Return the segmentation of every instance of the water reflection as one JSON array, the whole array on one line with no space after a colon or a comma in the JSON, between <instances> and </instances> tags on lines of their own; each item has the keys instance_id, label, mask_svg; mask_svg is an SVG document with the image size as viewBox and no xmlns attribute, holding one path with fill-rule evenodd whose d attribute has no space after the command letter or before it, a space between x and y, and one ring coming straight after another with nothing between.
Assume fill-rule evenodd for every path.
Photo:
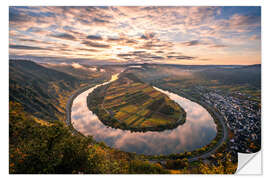
<instances>
[{"instance_id":1,"label":"water reflection","mask_svg":"<svg viewBox=\"0 0 270 180\"><path fill-rule=\"evenodd\" d=\"M176 94L156 88L158 90L168 95L172 99L185 109L186 113L186 123L177 127L176 129L170 130L166 130L162 132L132 132L127 130L115 129L103 125L96 115L89 111L86 101L88 94L96 88L95 86L79 95L74 101L72 106L71 119L74 128L83 134L93 136L95 140L104 142L110 146L124 151L133 152L144 154L168 154L194 150L210 143L216 134L216 125L211 116L202 106L187 99L179 96ZM110 82L116 79L118 75L115 75Z\"/></svg>"}]
</instances>

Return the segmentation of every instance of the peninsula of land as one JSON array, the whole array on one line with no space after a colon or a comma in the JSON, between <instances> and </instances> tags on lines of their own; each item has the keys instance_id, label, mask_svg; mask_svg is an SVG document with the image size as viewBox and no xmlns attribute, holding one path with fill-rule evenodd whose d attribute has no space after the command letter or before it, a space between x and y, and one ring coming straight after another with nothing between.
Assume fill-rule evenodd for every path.
<instances>
[{"instance_id":1,"label":"peninsula of land","mask_svg":"<svg viewBox=\"0 0 270 180\"><path fill-rule=\"evenodd\" d=\"M186 113L182 107L172 100L166 95L158 91L148 84L143 82L132 73L124 72L119 77L117 80L109 84L96 88L93 92L89 94L87 100L88 108L97 115L104 124L114 128L118 128L126 130L137 131L161 131L167 129L172 129L184 123L186 118Z\"/></svg>"}]
</instances>

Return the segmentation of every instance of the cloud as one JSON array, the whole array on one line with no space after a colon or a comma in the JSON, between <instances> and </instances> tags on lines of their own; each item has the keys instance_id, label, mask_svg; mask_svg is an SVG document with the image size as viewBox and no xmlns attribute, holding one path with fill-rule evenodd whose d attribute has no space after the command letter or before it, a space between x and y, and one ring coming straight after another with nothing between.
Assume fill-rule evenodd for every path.
<instances>
[{"instance_id":1,"label":"cloud","mask_svg":"<svg viewBox=\"0 0 270 180\"><path fill-rule=\"evenodd\" d=\"M248 39L251 40L261 40L261 36L259 35L253 35Z\"/></svg>"},{"instance_id":2,"label":"cloud","mask_svg":"<svg viewBox=\"0 0 270 180\"><path fill-rule=\"evenodd\" d=\"M148 58L155 59L164 59L164 57L162 56L151 56Z\"/></svg>"},{"instance_id":3,"label":"cloud","mask_svg":"<svg viewBox=\"0 0 270 180\"><path fill-rule=\"evenodd\" d=\"M31 27L26 30L26 31L31 33L34 34L41 35L45 35L49 34L49 32L45 30L41 29L43 28L33 27Z\"/></svg>"},{"instance_id":4,"label":"cloud","mask_svg":"<svg viewBox=\"0 0 270 180\"><path fill-rule=\"evenodd\" d=\"M97 71L97 68L95 67L94 67L87 68L91 71Z\"/></svg>"},{"instance_id":5,"label":"cloud","mask_svg":"<svg viewBox=\"0 0 270 180\"><path fill-rule=\"evenodd\" d=\"M103 40L103 38L101 36L97 35L88 35L86 38L90 40Z\"/></svg>"},{"instance_id":6,"label":"cloud","mask_svg":"<svg viewBox=\"0 0 270 180\"><path fill-rule=\"evenodd\" d=\"M68 64L64 62L63 62L58 65L67 66Z\"/></svg>"},{"instance_id":7,"label":"cloud","mask_svg":"<svg viewBox=\"0 0 270 180\"><path fill-rule=\"evenodd\" d=\"M117 54L118 57L126 57L133 56L135 54L129 53L125 54Z\"/></svg>"},{"instance_id":8,"label":"cloud","mask_svg":"<svg viewBox=\"0 0 270 180\"><path fill-rule=\"evenodd\" d=\"M212 45L209 47L216 48L223 48L228 47L228 46L220 44L215 44L217 45Z\"/></svg>"},{"instance_id":9,"label":"cloud","mask_svg":"<svg viewBox=\"0 0 270 180\"><path fill-rule=\"evenodd\" d=\"M47 50L49 49L38 47L33 46L19 45L9 45L9 48L14 49L29 50Z\"/></svg>"},{"instance_id":10,"label":"cloud","mask_svg":"<svg viewBox=\"0 0 270 180\"><path fill-rule=\"evenodd\" d=\"M200 58L202 59L198 59L198 61L210 61L212 59L206 58Z\"/></svg>"},{"instance_id":11,"label":"cloud","mask_svg":"<svg viewBox=\"0 0 270 180\"><path fill-rule=\"evenodd\" d=\"M77 30L68 29L64 29L65 32L70 33L74 36L78 37L79 36L84 37L87 35L84 33L80 32Z\"/></svg>"},{"instance_id":12,"label":"cloud","mask_svg":"<svg viewBox=\"0 0 270 180\"><path fill-rule=\"evenodd\" d=\"M253 25L257 25L261 23L261 17L257 15L253 14L249 14L245 15L236 14L231 17L230 25L234 27L248 26Z\"/></svg>"},{"instance_id":13,"label":"cloud","mask_svg":"<svg viewBox=\"0 0 270 180\"><path fill-rule=\"evenodd\" d=\"M9 11L9 22L12 23L21 23L26 22L33 19L32 18L32 17L24 13L17 11Z\"/></svg>"},{"instance_id":14,"label":"cloud","mask_svg":"<svg viewBox=\"0 0 270 180\"><path fill-rule=\"evenodd\" d=\"M149 41L144 43L144 44L139 47L140 48L148 50L153 50L163 48L168 48L173 46L173 44L169 42L162 42L158 40L156 41Z\"/></svg>"},{"instance_id":15,"label":"cloud","mask_svg":"<svg viewBox=\"0 0 270 180\"><path fill-rule=\"evenodd\" d=\"M192 60L196 58L196 57L181 55L179 56L168 56L166 57L170 59L183 60Z\"/></svg>"},{"instance_id":16,"label":"cloud","mask_svg":"<svg viewBox=\"0 0 270 180\"><path fill-rule=\"evenodd\" d=\"M24 43L26 42L35 44L44 45L49 45L53 44L53 43L46 41L37 40L33 39L25 38L18 38L18 40Z\"/></svg>"},{"instance_id":17,"label":"cloud","mask_svg":"<svg viewBox=\"0 0 270 180\"><path fill-rule=\"evenodd\" d=\"M52 34L49 36L56 38L67 40L72 40L72 41L76 40L76 39L73 35L65 33L61 33L59 34Z\"/></svg>"},{"instance_id":18,"label":"cloud","mask_svg":"<svg viewBox=\"0 0 270 180\"><path fill-rule=\"evenodd\" d=\"M76 49L76 50L90 52L101 52L99 50L95 49L79 48Z\"/></svg>"},{"instance_id":19,"label":"cloud","mask_svg":"<svg viewBox=\"0 0 270 180\"><path fill-rule=\"evenodd\" d=\"M204 57L212 61L229 62L242 54L243 50L248 49L259 56L260 46L257 40L260 40L261 22L260 8L256 7L252 8L238 7L203 7L199 6L185 7L84 7L64 7L56 6L12 7L9 7L9 41L11 45L11 49L38 50L51 49L47 52L43 51L14 51L13 53L17 55L34 55L39 57L46 56L64 58L81 58L86 59L90 58L99 61L107 61L110 63L114 61L139 62L167 62L172 63L179 59L195 60L195 57ZM166 56L180 56L169 58ZM217 52L212 52L214 47ZM12 45L18 45L18 47L12 47ZM247 56L250 62L251 56ZM63 40L73 41L72 43ZM134 52L143 51L139 53Z\"/></svg>"},{"instance_id":20,"label":"cloud","mask_svg":"<svg viewBox=\"0 0 270 180\"><path fill-rule=\"evenodd\" d=\"M160 50L159 50L155 52L161 54L165 52Z\"/></svg>"},{"instance_id":21,"label":"cloud","mask_svg":"<svg viewBox=\"0 0 270 180\"><path fill-rule=\"evenodd\" d=\"M81 43L90 47L101 48L109 48L110 46L111 45L103 44L91 41L84 41Z\"/></svg>"},{"instance_id":22,"label":"cloud","mask_svg":"<svg viewBox=\"0 0 270 180\"><path fill-rule=\"evenodd\" d=\"M84 69L86 68L78 63L73 62L71 65L73 68L78 69Z\"/></svg>"},{"instance_id":23,"label":"cloud","mask_svg":"<svg viewBox=\"0 0 270 180\"><path fill-rule=\"evenodd\" d=\"M129 41L128 39L116 37L108 37L107 40L107 42L114 43L119 43L125 41L126 41L126 44L128 40Z\"/></svg>"},{"instance_id":24,"label":"cloud","mask_svg":"<svg viewBox=\"0 0 270 180\"><path fill-rule=\"evenodd\" d=\"M138 42L136 40L132 40L130 39L131 40L126 40L126 43L129 44L136 44Z\"/></svg>"},{"instance_id":25,"label":"cloud","mask_svg":"<svg viewBox=\"0 0 270 180\"><path fill-rule=\"evenodd\" d=\"M206 39L204 40L195 40L184 42L183 41L182 45L187 46L202 46L200 45L206 46L212 48L224 48L229 46L222 44L216 44Z\"/></svg>"},{"instance_id":26,"label":"cloud","mask_svg":"<svg viewBox=\"0 0 270 180\"><path fill-rule=\"evenodd\" d=\"M141 39L149 40L154 38L155 37L155 33L151 32L147 33L146 33L142 35L141 34Z\"/></svg>"},{"instance_id":27,"label":"cloud","mask_svg":"<svg viewBox=\"0 0 270 180\"><path fill-rule=\"evenodd\" d=\"M135 60L139 60L143 62L143 61L148 62L154 62L156 60L161 60L166 59L163 56L157 55L156 54L144 51L132 51L128 53L125 53L117 54L117 56L126 60L131 60L129 61Z\"/></svg>"},{"instance_id":28,"label":"cloud","mask_svg":"<svg viewBox=\"0 0 270 180\"><path fill-rule=\"evenodd\" d=\"M181 44L188 46L193 46L200 45L200 41L198 40L191 40L193 41L184 42Z\"/></svg>"},{"instance_id":29,"label":"cloud","mask_svg":"<svg viewBox=\"0 0 270 180\"><path fill-rule=\"evenodd\" d=\"M92 22L97 23L101 23L101 24L105 23L109 23L110 21L103 19L94 17L96 18L92 19Z\"/></svg>"}]
</instances>

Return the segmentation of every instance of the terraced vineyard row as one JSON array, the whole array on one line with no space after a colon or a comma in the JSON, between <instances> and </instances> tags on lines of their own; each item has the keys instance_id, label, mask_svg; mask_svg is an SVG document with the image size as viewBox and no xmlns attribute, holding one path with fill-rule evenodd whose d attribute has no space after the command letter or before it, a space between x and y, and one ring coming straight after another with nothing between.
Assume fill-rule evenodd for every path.
<instances>
[{"instance_id":1,"label":"terraced vineyard row","mask_svg":"<svg viewBox=\"0 0 270 180\"><path fill-rule=\"evenodd\" d=\"M142 82L134 75L130 73L124 73L118 80L114 82L96 89L88 97L88 107L99 116L100 120L107 125L117 128L128 129L136 131L157 130L169 129L185 122L185 111L177 104L166 96L149 85Z\"/></svg>"}]
</instances>

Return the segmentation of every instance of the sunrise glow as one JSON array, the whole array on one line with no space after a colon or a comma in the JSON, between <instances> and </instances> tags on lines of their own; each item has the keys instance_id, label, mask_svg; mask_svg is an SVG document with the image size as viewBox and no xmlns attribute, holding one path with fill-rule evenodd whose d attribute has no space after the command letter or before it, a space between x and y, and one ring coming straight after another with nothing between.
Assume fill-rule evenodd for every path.
<instances>
[{"instance_id":1,"label":"sunrise glow","mask_svg":"<svg viewBox=\"0 0 270 180\"><path fill-rule=\"evenodd\" d=\"M85 63L97 62L104 63L154 63L177 64L261 64L261 12L260 7L10 7L9 12L10 17L9 24L10 57L17 59L29 59L39 61L60 63L64 61L70 62Z\"/></svg>"}]
</instances>

